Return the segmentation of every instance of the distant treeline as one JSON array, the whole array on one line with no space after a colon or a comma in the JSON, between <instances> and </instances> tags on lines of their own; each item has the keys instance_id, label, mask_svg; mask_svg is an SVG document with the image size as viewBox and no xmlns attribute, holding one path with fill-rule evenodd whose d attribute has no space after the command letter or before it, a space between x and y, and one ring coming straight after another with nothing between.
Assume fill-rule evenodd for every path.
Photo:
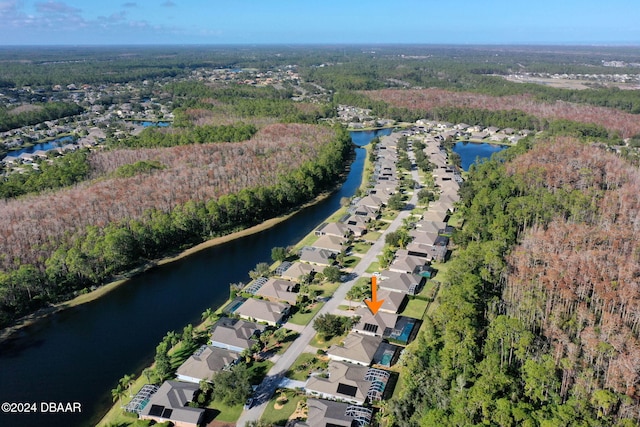
<instances>
[{"instance_id":1,"label":"distant treeline","mask_svg":"<svg viewBox=\"0 0 640 427\"><path fill-rule=\"evenodd\" d=\"M257 132L257 128L250 124L239 123L232 125L210 126L195 127L190 129L181 129L177 130L156 128L150 127L141 132L139 135L113 141L112 145L116 147L143 148L171 147L181 145L224 142L236 142L248 140Z\"/></svg>"},{"instance_id":2,"label":"distant treeline","mask_svg":"<svg viewBox=\"0 0 640 427\"><path fill-rule=\"evenodd\" d=\"M76 104L60 102L50 102L52 103L38 104L34 105L33 108L23 112L15 113L0 107L0 132L2 132L26 126L38 124L43 122L80 114L84 111L84 108Z\"/></svg>"},{"instance_id":3,"label":"distant treeline","mask_svg":"<svg viewBox=\"0 0 640 427\"><path fill-rule=\"evenodd\" d=\"M194 108L214 110L241 117L273 117L282 122L293 123L316 123L321 118L331 117L335 116L335 108L330 104L318 105L311 111L305 111L301 109L299 104L290 99L293 94L292 90L286 89L279 90L272 87L255 87L239 85L215 87L209 86L199 82L182 82L169 85L165 88L173 97L173 101L176 108L174 112L176 118L174 124L178 126L189 126L189 117L185 113L186 109Z\"/></svg>"},{"instance_id":4,"label":"distant treeline","mask_svg":"<svg viewBox=\"0 0 640 427\"><path fill-rule=\"evenodd\" d=\"M138 266L146 260L158 258L210 238L230 233L261 222L267 219L287 212L310 200L321 192L332 189L343 172L345 162L350 155L352 148L348 132L336 129L337 135L332 142L324 145L315 159L302 164L298 169L281 175L276 185L246 188L235 194L230 194L206 201L189 201L167 212L157 209L150 209L141 219L124 219L102 227L90 226L82 233L77 234L71 243L53 249L52 255L43 262L45 269L39 269L35 265L20 263L15 270L0 272L0 326L4 326L22 315L52 303L70 298L76 291L103 283L116 275ZM152 163L151 168L161 167ZM148 167L137 165L135 169Z\"/></svg>"},{"instance_id":5,"label":"distant treeline","mask_svg":"<svg viewBox=\"0 0 640 427\"><path fill-rule=\"evenodd\" d=\"M420 119L443 121L454 123L465 123L469 125L495 126L500 128L527 129L535 131L548 131L552 134L557 135L564 134L584 138L601 138L606 140L612 138L611 142L618 142L619 138L602 126L590 123L582 123L561 119L553 120L542 118L517 110L498 110L494 111L477 108L461 107L435 107L431 109L411 109L394 106L390 103L372 99L362 93L354 92L339 92L334 95L334 102L338 104L345 104L371 109L374 116L387 117L399 121L413 122ZM400 97L403 91L398 91Z\"/></svg>"}]
</instances>

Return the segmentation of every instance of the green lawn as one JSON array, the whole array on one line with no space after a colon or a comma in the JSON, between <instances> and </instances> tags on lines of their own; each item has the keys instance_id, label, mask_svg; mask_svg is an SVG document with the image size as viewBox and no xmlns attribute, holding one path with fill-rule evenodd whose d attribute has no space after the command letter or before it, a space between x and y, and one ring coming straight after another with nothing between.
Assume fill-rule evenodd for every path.
<instances>
[{"instance_id":1,"label":"green lawn","mask_svg":"<svg viewBox=\"0 0 640 427\"><path fill-rule=\"evenodd\" d=\"M341 218L347 214L347 207L342 207L324 221L328 223L332 222L336 222L340 220Z\"/></svg>"},{"instance_id":2,"label":"green lawn","mask_svg":"<svg viewBox=\"0 0 640 427\"><path fill-rule=\"evenodd\" d=\"M369 232L363 236L364 239L371 242L374 242L378 240L382 234L381 232L377 231L373 231Z\"/></svg>"},{"instance_id":3,"label":"green lawn","mask_svg":"<svg viewBox=\"0 0 640 427\"><path fill-rule=\"evenodd\" d=\"M346 336L347 336L348 332L345 332L344 334L333 337L326 341L317 333L311 341L310 345L317 348L328 349L331 345L338 344L343 341Z\"/></svg>"},{"instance_id":4,"label":"green lawn","mask_svg":"<svg viewBox=\"0 0 640 427\"><path fill-rule=\"evenodd\" d=\"M434 299L437 286L434 280L429 280L419 294L421 296L428 298L432 300Z\"/></svg>"},{"instance_id":5,"label":"green lawn","mask_svg":"<svg viewBox=\"0 0 640 427\"><path fill-rule=\"evenodd\" d=\"M398 216L399 212L399 211L386 210L381 217L383 219L388 220L392 220L396 218Z\"/></svg>"},{"instance_id":6,"label":"green lawn","mask_svg":"<svg viewBox=\"0 0 640 427\"><path fill-rule=\"evenodd\" d=\"M327 297L332 296L335 291L337 290L341 283L337 282L324 282L321 284L315 284L310 286L310 289L320 290L318 291L322 292L321 296L323 297Z\"/></svg>"},{"instance_id":7,"label":"green lawn","mask_svg":"<svg viewBox=\"0 0 640 427\"><path fill-rule=\"evenodd\" d=\"M308 324L321 308L325 304L321 302L317 302L313 308L308 312L299 312L293 315L288 321L294 324L303 326Z\"/></svg>"},{"instance_id":8,"label":"green lawn","mask_svg":"<svg viewBox=\"0 0 640 427\"><path fill-rule=\"evenodd\" d=\"M372 244L371 242L358 242L353 245L353 252L360 254L366 254L369 250L371 248Z\"/></svg>"},{"instance_id":9,"label":"green lawn","mask_svg":"<svg viewBox=\"0 0 640 427\"><path fill-rule=\"evenodd\" d=\"M291 379L300 381L304 381L308 378L310 371L323 369L327 367L326 355L325 357L324 355L325 361L319 359L318 355L309 353L301 353L285 376Z\"/></svg>"},{"instance_id":10,"label":"green lawn","mask_svg":"<svg viewBox=\"0 0 640 427\"><path fill-rule=\"evenodd\" d=\"M378 261L374 261L376 262L372 262L369 266L365 271L365 272L369 273L373 273L377 271L380 271L380 265Z\"/></svg>"},{"instance_id":11,"label":"green lawn","mask_svg":"<svg viewBox=\"0 0 640 427\"><path fill-rule=\"evenodd\" d=\"M294 412L299 402L305 398L305 396L297 393L293 390L279 389L275 393L271 400L269 401L265 410L260 420L264 422L268 425L275 426L285 426L289 418ZM279 399L286 396L286 403L283 404L276 409L275 406Z\"/></svg>"},{"instance_id":12,"label":"green lawn","mask_svg":"<svg viewBox=\"0 0 640 427\"><path fill-rule=\"evenodd\" d=\"M243 404L236 405L232 406L227 405L221 401L215 400L207 407L214 409L218 412L215 417L215 421L227 422L234 423L238 420L243 410Z\"/></svg>"},{"instance_id":13,"label":"green lawn","mask_svg":"<svg viewBox=\"0 0 640 427\"><path fill-rule=\"evenodd\" d=\"M408 301L408 302L404 310L400 314L407 317L411 317L417 319L422 319L429 302L417 299L412 299Z\"/></svg>"},{"instance_id":14,"label":"green lawn","mask_svg":"<svg viewBox=\"0 0 640 427\"><path fill-rule=\"evenodd\" d=\"M361 258L356 256L349 256L344 259L343 265L344 263L345 268L353 268L360 262Z\"/></svg>"}]
</instances>

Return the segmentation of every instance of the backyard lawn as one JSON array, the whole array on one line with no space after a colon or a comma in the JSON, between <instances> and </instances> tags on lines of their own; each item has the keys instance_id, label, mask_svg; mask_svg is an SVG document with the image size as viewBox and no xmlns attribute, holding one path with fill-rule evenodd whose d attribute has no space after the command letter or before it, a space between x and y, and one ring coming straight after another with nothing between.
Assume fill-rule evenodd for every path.
<instances>
[{"instance_id":1,"label":"backyard lawn","mask_svg":"<svg viewBox=\"0 0 640 427\"><path fill-rule=\"evenodd\" d=\"M401 314L403 316L409 317L417 319L422 319L429 302L418 299L412 299L408 301L408 302L405 308Z\"/></svg>"}]
</instances>

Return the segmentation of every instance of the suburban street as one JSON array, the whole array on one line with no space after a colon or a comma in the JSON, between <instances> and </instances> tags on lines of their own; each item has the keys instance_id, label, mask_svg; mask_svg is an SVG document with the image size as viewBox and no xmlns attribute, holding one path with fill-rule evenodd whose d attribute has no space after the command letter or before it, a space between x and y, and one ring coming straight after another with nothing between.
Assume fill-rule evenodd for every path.
<instances>
[{"instance_id":1,"label":"suburban street","mask_svg":"<svg viewBox=\"0 0 640 427\"><path fill-rule=\"evenodd\" d=\"M284 375L301 353L305 352L306 348L316 333L313 327L313 321L320 315L327 313L334 313L342 303L348 291L356 282L359 277L365 275L365 271L371 263L377 261L377 256L381 253L385 243L385 238L388 233L397 230L402 224L404 219L408 217L417 203L417 191L414 191L412 196L403 209L371 247L353 270L352 279L341 284L332 297L303 329L298 337L292 344L279 358L254 393L254 405L251 409L243 411L235 426L242 427L248 422L260 419L270 399ZM417 183L419 179L417 170L412 167L412 177ZM413 151L409 150L409 156L413 161ZM390 137L398 137L394 135Z\"/></svg>"}]
</instances>

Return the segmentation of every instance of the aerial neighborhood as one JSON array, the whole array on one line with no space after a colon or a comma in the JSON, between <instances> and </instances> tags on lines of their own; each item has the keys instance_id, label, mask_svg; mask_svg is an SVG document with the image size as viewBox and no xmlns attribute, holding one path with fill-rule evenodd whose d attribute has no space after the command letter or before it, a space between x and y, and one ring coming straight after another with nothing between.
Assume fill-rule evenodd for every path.
<instances>
[{"instance_id":1,"label":"aerial neighborhood","mask_svg":"<svg viewBox=\"0 0 640 427\"><path fill-rule=\"evenodd\" d=\"M370 147L368 175L359 194L335 215L322 223L297 246L289 249L271 266L257 265L250 282L235 289L229 303L214 316L208 331L208 343L200 347L175 370L175 380L167 380L159 387L145 386L125 409L158 422L170 421L178 426L206 425L204 410L190 407L203 383L213 381L222 372L232 372L241 365L262 364L270 370L252 379L253 387L245 400L238 424L268 416L262 414L291 400L297 402L289 419L290 426L366 426L383 410L380 402L391 397L402 370L404 348L415 339L438 289L438 270L447 262L450 250L449 238L457 224L454 218L462 176L459 167L451 163L443 145L452 131L468 133L470 126L419 121L412 127L380 137ZM363 301L370 298L375 277L377 300L383 300L379 309L373 312ZM402 158L409 159L409 168L401 168ZM333 329L322 326L331 323L339 325ZM502 130L513 136L516 131Z\"/></svg>"}]
</instances>

